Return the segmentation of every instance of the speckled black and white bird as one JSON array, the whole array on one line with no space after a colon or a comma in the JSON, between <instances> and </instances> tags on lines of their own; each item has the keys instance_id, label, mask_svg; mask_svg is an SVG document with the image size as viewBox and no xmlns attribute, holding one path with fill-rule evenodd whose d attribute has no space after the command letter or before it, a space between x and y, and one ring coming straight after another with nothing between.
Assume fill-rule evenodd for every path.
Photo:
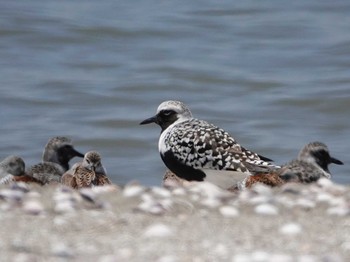
<instances>
[{"instance_id":1,"label":"speckled black and white bird","mask_svg":"<svg viewBox=\"0 0 350 262\"><path fill-rule=\"evenodd\" d=\"M324 143L316 141L309 143L303 147L299 153L298 158L282 166L277 172L282 179L287 182L294 182L309 183L314 182L323 177L326 178L331 178L331 174L327 166L332 163L339 165L343 165L343 162L331 156L330 155L328 147Z\"/></svg>"},{"instance_id":2,"label":"speckled black and white bird","mask_svg":"<svg viewBox=\"0 0 350 262\"><path fill-rule=\"evenodd\" d=\"M158 146L161 157L166 166L179 177L191 181L209 181L221 187L228 188L237 182L243 180L250 172L265 171L278 167L270 163L270 159L263 157L244 148L237 143L234 138L222 129L205 121L193 118L190 110L185 104L179 101L165 101L159 105L156 115L141 122L141 124L157 123L161 128L161 132Z\"/></svg>"}]
</instances>

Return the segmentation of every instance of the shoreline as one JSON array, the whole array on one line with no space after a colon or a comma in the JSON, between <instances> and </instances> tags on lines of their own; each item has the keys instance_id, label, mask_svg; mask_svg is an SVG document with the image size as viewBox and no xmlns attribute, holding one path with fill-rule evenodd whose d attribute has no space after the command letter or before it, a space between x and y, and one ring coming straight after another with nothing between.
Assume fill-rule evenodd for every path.
<instances>
[{"instance_id":1,"label":"shoreline","mask_svg":"<svg viewBox=\"0 0 350 262\"><path fill-rule=\"evenodd\" d=\"M43 187L21 184L0 187L0 210L1 232L0 249L3 261L158 261L162 262L185 261L350 261L350 185L340 185L321 178L316 184L306 185L289 183L279 188L270 188L263 185L256 185L252 189L233 193L222 190L211 184L203 182L171 189L156 187L146 187L136 183L131 183L122 188L115 186L98 187L76 191L57 185Z\"/></svg>"}]
</instances>

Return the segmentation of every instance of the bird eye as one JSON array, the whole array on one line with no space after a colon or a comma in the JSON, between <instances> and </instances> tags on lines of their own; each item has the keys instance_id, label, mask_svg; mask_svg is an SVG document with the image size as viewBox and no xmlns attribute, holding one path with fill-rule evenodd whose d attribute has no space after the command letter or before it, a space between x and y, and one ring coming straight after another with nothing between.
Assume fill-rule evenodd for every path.
<instances>
[{"instance_id":1,"label":"bird eye","mask_svg":"<svg viewBox=\"0 0 350 262\"><path fill-rule=\"evenodd\" d=\"M89 165L90 164L90 160L88 159L86 159L86 161Z\"/></svg>"},{"instance_id":2,"label":"bird eye","mask_svg":"<svg viewBox=\"0 0 350 262\"><path fill-rule=\"evenodd\" d=\"M163 113L164 116L169 116L174 112L171 110L164 110Z\"/></svg>"}]
</instances>

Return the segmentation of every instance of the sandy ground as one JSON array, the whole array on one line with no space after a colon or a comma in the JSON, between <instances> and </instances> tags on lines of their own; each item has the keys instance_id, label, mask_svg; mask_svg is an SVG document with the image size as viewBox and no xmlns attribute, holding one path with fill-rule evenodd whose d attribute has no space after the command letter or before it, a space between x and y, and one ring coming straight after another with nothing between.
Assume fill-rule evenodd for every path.
<instances>
[{"instance_id":1,"label":"sandy ground","mask_svg":"<svg viewBox=\"0 0 350 262\"><path fill-rule=\"evenodd\" d=\"M170 190L158 187L148 188L133 182L124 188L112 187L97 188L75 191L59 186L40 187L23 185L0 186L0 208L1 234L0 245L1 261L157 261L162 262L185 261L303 261L350 261L350 186L341 186L322 179L319 183L307 186L290 184L274 189L259 185L250 190L234 193L224 191L208 183L200 183Z\"/></svg>"}]
</instances>

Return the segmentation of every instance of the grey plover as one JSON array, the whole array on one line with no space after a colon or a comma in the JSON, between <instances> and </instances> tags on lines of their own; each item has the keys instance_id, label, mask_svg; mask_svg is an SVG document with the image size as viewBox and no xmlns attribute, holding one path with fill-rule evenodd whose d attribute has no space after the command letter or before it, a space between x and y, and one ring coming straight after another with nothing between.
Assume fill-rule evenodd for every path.
<instances>
[{"instance_id":1,"label":"grey plover","mask_svg":"<svg viewBox=\"0 0 350 262\"><path fill-rule=\"evenodd\" d=\"M42 183L33 177L30 176L26 174L25 169L25 163L21 157L11 155L11 156L6 157L0 164L0 184L9 184L14 182L18 182L33 183L42 184Z\"/></svg>"},{"instance_id":2,"label":"grey plover","mask_svg":"<svg viewBox=\"0 0 350 262\"><path fill-rule=\"evenodd\" d=\"M69 169L69 162L72 158L77 157L84 157L84 155L76 150L73 146L71 139L63 136L58 136L50 139L45 146L42 157L42 162L34 165L30 167L27 171L28 175L32 176L40 181L44 184L48 184L52 182L59 183L64 172Z\"/></svg>"},{"instance_id":3,"label":"grey plover","mask_svg":"<svg viewBox=\"0 0 350 262\"><path fill-rule=\"evenodd\" d=\"M157 123L161 128L161 134L159 140L158 146L161 157L166 166L179 177L191 181L209 181L219 186L228 188L236 182L243 180L250 172L265 171L278 167L270 163L271 160L248 150L239 145L232 136L222 129L205 121L193 118L191 112L188 107L179 101L165 101L159 105L156 115L141 122L141 124Z\"/></svg>"},{"instance_id":4,"label":"grey plover","mask_svg":"<svg viewBox=\"0 0 350 262\"><path fill-rule=\"evenodd\" d=\"M287 182L310 183L314 182L323 177L327 178L331 178L331 174L327 166L332 163L342 165L343 163L339 160L330 156L328 148L324 143L318 141L309 143L302 148L297 158L285 164L280 168L268 173L258 173L247 177L242 183L238 184L239 189L252 187L255 183L262 183L271 186L280 186Z\"/></svg>"},{"instance_id":5,"label":"grey plover","mask_svg":"<svg viewBox=\"0 0 350 262\"><path fill-rule=\"evenodd\" d=\"M90 151L86 153L82 162L76 164L62 176L61 182L65 185L70 187L79 189L80 188L106 185L111 183L107 176L106 171L101 162L101 157L99 153L95 151Z\"/></svg>"}]
</instances>

